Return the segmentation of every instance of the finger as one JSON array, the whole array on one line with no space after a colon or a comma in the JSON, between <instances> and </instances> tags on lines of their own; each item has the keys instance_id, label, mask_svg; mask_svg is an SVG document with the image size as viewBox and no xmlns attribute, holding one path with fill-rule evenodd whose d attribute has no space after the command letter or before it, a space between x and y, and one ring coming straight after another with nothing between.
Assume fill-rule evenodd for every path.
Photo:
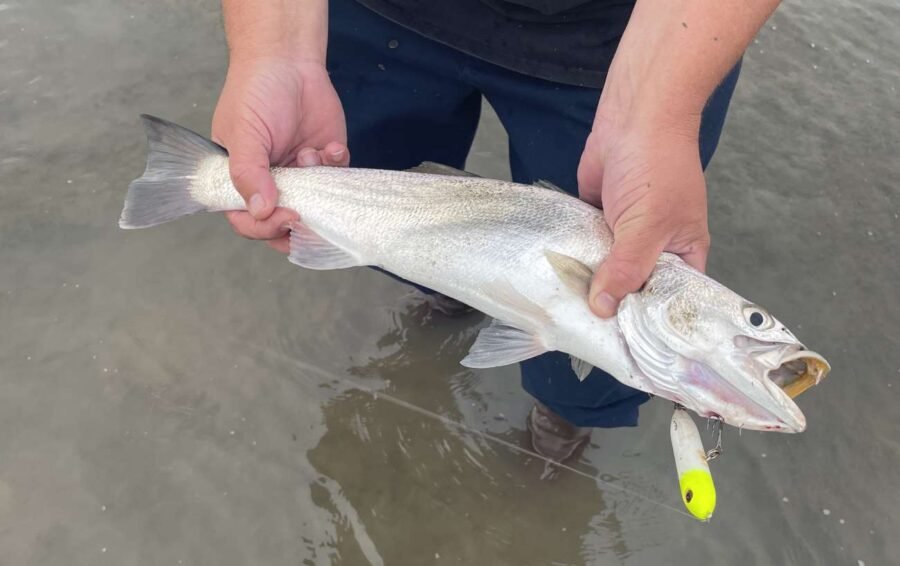
<instances>
[{"instance_id":1,"label":"finger","mask_svg":"<svg viewBox=\"0 0 900 566\"><path fill-rule=\"evenodd\" d=\"M330 142L324 149L319 150L309 147L305 147L299 150L296 159L298 166L316 166L320 165L335 166L348 166L350 159L349 151L344 143L336 142Z\"/></svg>"},{"instance_id":2,"label":"finger","mask_svg":"<svg viewBox=\"0 0 900 566\"><path fill-rule=\"evenodd\" d=\"M229 171L233 183L247 204L247 209L256 220L264 220L272 214L277 204L277 188L269 170L270 161L267 149L261 143L249 143L245 144L229 147Z\"/></svg>"},{"instance_id":3,"label":"finger","mask_svg":"<svg viewBox=\"0 0 900 566\"><path fill-rule=\"evenodd\" d=\"M276 239L267 241L266 244L283 254L290 254L290 235Z\"/></svg>"},{"instance_id":4,"label":"finger","mask_svg":"<svg viewBox=\"0 0 900 566\"><path fill-rule=\"evenodd\" d=\"M297 165L301 167L318 166L323 164L319 153L315 148L307 147L299 149L297 156Z\"/></svg>"},{"instance_id":5,"label":"finger","mask_svg":"<svg viewBox=\"0 0 900 566\"><path fill-rule=\"evenodd\" d=\"M319 152L322 163L331 166L348 166L350 161L350 156L349 151L345 144L338 142L330 142L324 149Z\"/></svg>"},{"instance_id":6,"label":"finger","mask_svg":"<svg viewBox=\"0 0 900 566\"><path fill-rule=\"evenodd\" d=\"M272 215L264 220L258 220L248 213L239 211L225 212L227 218L236 232L245 238L259 240L271 240L283 237L289 232L289 224L298 219L299 215L290 209L276 208Z\"/></svg>"},{"instance_id":7,"label":"finger","mask_svg":"<svg viewBox=\"0 0 900 566\"><path fill-rule=\"evenodd\" d=\"M634 236L626 232L617 236L609 255L598 268L591 285L589 305L594 313L603 318L609 318L616 314L620 302L626 295L639 289L647 280L664 248L664 242L657 243L647 237Z\"/></svg>"}]
</instances>

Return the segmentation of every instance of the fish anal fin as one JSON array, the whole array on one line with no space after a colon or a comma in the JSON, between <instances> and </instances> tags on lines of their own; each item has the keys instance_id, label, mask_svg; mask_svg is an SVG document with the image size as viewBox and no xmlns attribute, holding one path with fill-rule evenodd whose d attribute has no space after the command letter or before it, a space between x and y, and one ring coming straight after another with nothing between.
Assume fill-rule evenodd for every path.
<instances>
[{"instance_id":1,"label":"fish anal fin","mask_svg":"<svg viewBox=\"0 0 900 566\"><path fill-rule=\"evenodd\" d=\"M411 172L439 175L468 177L480 177L478 175L446 165L434 162L427 161L407 170Z\"/></svg>"},{"instance_id":2,"label":"fish anal fin","mask_svg":"<svg viewBox=\"0 0 900 566\"><path fill-rule=\"evenodd\" d=\"M532 358L548 351L539 337L529 332L502 322L495 320L486 328L482 329L466 357L461 361L462 365L471 368L488 368L508 365Z\"/></svg>"},{"instance_id":3,"label":"fish anal fin","mask_svg":"<svg viewBox=\"0 0 900 566\"><path fill-rule=\"evenodd\" d=\"M365 265L358 257L324 238L300 221L291 224L289 261L304 268L320 270L340 269Z\"/></svg>"},{"instance_id":4,"label":"fish anal fin","mask_svg":"<svg viewBox=\"0 0 900 566\"><path fill-rule=\"evenodd\" d=\"M593 369L594 366L582 359L575 356L570 356L572 368L579 380L582 381L588 376Z\"/></svg>"},{"instance_id":5,"label":"fish anal fin","mask_svg":"<svg viewBox=\"0 0 900 566\"><path fill-rule=\"evenodd\" d=\"M566 191L557 185L549 181L541 179L534 182L533 185L539 187L550 190L556 191L564 194L568 194Z\"/></svg>"},{"instance_id":6,"label":"fish anal fin","mask_svg":"<svg viewBox=\"0 0 900 566\"><path fill-rule=\"evenodd\" d=\"M572 291L581 296L587 296L593 274L592 270L586 265L573 257L550 250L545 250L545 256L554 271L561 281Z\"/></svg>"}]
</instances>

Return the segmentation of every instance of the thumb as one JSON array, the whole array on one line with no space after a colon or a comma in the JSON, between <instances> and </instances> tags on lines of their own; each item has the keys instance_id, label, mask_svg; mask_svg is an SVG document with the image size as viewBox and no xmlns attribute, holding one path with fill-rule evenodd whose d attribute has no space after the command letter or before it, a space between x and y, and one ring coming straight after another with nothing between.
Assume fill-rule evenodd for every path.
<instances>
[{"instance_id":1,"label":"thumb","mask_svg":"<svg viewBox=\"0 0 900 566\"><path fill-rule=\"evenodd\" d=\"M639 289L644 284L651 273L664 247L663 243L656 244L645 237L624 232L618 235L611 249L610 254L602 263L595 274L591 286L589 303L592 311L602 318L609 318L616 315L619 303L626 295Z\"/></svg>"},{"instance_id":2,"label":"thumb","mask_svg":"<svg viewBox=\"0 0 900 566\"><path fill-rule=\"evenodd\" d=\"M247 209L256 220L264 220L272 214L277 203L277 188L269 169L270 165L269 152L261 142L236 145L229 146L229 169L232 182L247 204Z\"/></svg>"}]
</instances>

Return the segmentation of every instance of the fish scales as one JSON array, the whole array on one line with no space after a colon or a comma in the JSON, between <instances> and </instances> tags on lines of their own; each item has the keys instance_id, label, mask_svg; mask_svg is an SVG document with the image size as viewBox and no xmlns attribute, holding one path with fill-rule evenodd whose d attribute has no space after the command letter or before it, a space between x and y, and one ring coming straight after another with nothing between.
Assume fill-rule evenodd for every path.
<instances>
[{"instance_id":1,"label":"fish scales","mask_svg":"<svg viewBox=\"0 0 900 566\"><path fill-rule=\"evenodd\" d=\"M482 331L462 363L475 369L516 363L558 349L572 356L574 373L584 380L596 366L629 386L676 402L703 416L748 429L801 432L807 422L792 398L819 382L831 369L823 357L805 348L774 316L669 253L662 254L643 289L625 296L615 317L602 320L590 311L587 295L592 274L610 251L614 237L599 210L558 190L478 177L437 164L407 172L345 168L274 168L272 172L279 190L279 205L298 211L302 224L292 225L291 262L317 270L371 265L464 302L496 319ZM147 228L196 212L247 209L230 180L226 150L188 130L154 117L144 117L150 148L145 174L131 183L119 225L124 228Z\"/></svg>"},{"instance_id":2,"label":"fish scales","mask_svg":"<svg viewBox=\"0 0 900 566\"><path fill-rule=\"evenodd\" d=\"M536 277L518 290L534 301L545 300L547 292L540 283L554 288L558 281L542 255L548 247L593 266L599 263L608 251L612 237L600 211L581 201L548 189L478 178L378 170L313 167L272 169L279 191L279 205L297 211L304 223L325 238L358 255L369 263L438 291L462 291L470 301L482 302L481 284L502 279L520 279L521 272L532 272ZM201 166L196 198L214 211L244 208L229 178L226 157L215 156Z\"/></svg>"}]
</instances>

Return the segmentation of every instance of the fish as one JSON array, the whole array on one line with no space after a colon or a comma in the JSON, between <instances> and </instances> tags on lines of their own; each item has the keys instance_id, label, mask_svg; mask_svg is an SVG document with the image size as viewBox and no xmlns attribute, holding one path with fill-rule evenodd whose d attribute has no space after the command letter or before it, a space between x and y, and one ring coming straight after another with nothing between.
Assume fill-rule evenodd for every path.
<instances>
[{"instance_id":1,"label":"fish","mask_svg":"<svg viewBox=\"0 0 900 566\"><path fill-rule=\"evenodd\" d=\"M279 194L279 206L296 210L300 219L291 226L289 261L306 269L325 270L373 266L464 303L493 319L481 330L461 365L475 369L511 365L554 350L570 355L577 379L585 379L596 366L624 384L683 406L699 415L745 429L797 433L806 429L806 418L793 398L821 381L832 369L823 356L807 348L769 312L692 267L676 255L663 252L643 288L624 297L615 316L606 320L593 314L587 300L592 276L609 252L614 238L601 210L544 181L531 185L485 178L441 164L426 163L406 171L331 167L271 168ZM163 119L142 114L149 147L145 172L129 184L118 226L124 229L148 228L195 213L246 210L245 202L230 181L227 150L201 135Z\"/></svg>"}]
</instances>

